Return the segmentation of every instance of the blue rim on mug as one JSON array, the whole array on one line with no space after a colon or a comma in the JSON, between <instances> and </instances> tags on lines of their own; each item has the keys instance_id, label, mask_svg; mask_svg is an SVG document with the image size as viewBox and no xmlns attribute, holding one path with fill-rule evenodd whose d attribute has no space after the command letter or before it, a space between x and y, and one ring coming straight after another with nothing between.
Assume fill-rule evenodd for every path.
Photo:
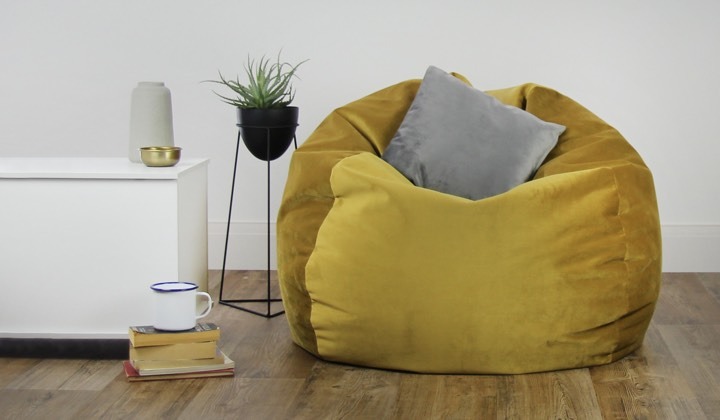
<instances>
[{"instance_id":1,"label":"blue rim on mug","mask_svg":"<svg viewBox=\"0 0 720 420\"><path fill-rule=\"evenodd\" d=\"M153 284L150 288L154 291L162 293L173 292L184 292L198 289L198 285L194 283L188 282L162 282Z\"/></svg>"}]
</instances>

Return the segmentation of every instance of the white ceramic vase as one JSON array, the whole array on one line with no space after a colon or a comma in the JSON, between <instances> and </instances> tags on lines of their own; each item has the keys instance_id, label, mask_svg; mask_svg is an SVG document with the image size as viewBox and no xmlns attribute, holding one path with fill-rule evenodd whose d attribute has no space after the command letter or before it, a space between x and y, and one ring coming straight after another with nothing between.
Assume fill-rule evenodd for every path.
<instances>
[{"instance_id":1,"label":"white ceramic vase","mask_svg":"<svg viewBox=\"0 0 720 420\"><path fill-rule=\"evenodd\" d=\"M139 82L132 92L131 101L130 126L128 156L131 162L141 162L139 148L150 146L174 146L174 142L171 97L170 90L161 82Z\"/></svg>"}]
</instances>

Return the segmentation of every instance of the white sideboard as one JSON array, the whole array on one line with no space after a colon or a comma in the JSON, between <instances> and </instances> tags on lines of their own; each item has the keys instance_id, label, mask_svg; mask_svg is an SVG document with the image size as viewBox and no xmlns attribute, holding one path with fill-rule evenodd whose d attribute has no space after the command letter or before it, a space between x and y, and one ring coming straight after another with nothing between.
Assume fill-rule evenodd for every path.
<instances>
[{"instance_id":1,"label":"white sideboard","mask_svg":"<svg viewBox=\"0 0 720 420\"><path fill-rule=\"evenodd\" d=\"M174 167L150 168L123 158L0 158L0 337L21 338L127 338L128 326L153 324L153 303L150 284L163 281L191 281L207 291L207 159L183 159Z\"/></svg>"}]
</instances>

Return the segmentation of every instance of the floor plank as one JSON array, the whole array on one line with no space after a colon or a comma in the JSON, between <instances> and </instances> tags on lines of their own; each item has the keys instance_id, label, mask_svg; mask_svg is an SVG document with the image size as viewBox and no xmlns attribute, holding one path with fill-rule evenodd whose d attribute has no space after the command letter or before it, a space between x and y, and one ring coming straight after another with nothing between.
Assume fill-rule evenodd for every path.
<instances>
[{"instance_id":1,"label":"floor plank","mask_svg":"<svg viewBox=\"0 0 720 420\"><path fill-rule=\"evenodd\" d=\"M605 418L616 419L635 418L662 419L683 418L704 419L706 416L700 405L696 394L684 379L682 370L665 343L657 327L651 326L646 337L645 345L633 354L615 363L590 369L596 393Z\"/></svg>"},{"instance_id":2,"label":"floor plank","mask_svg":"<svg viewBox=\"0 0 720 420\"><path fill-rule=\"evenodd\" d=\"M0 419L37 419L70 420L77 419L77 408L91 400L98 395L98 391L70 391L26 389L11 389L0 392ZM102 418L100 416L90 418Z\"/></svg>"},{"instance_id":3,"label":"floor plank","mask_svg":"<svg viewBox=\"0 0 720 420\"><path fill-rule=\"evenodd\" d=\"M0 357L0 389L7 389L8 384L17 381L19 377L24 377L31 369L43 361L40 359L12 358L4 358Z\"/></svg>"},{"instance_id":4,"label":"floor plank","mask_svg":"<svg viewBox=\"0 0 720 420\"><path fill-rule=\"evenodd\" d=\"M659 325L716 324L720 324L720 301L710 293L697 274L693 273L665 273L663 277L661 291L653 321ZM720 279L715 275L715 281L704 280L706 284L719 283Z\"/></svg>"},{"instance_id":5,"label":"floor plank","mask_svg":"<svg viewBox=\"0 0 720 420\"><path fill-rule=\"evenodd\" d=\"M85 390L96 391L101 390L118 375L117 361L99 360L59 360L47 359L41 361L11 382L6 385L5 389L28 389L51 390Z\"/></svg>"},{"instance_id":6,"label":"floor plank","mask_svg":"<svg viewBox=\"0 0 720 420\"><path fill-rule=\"evenodd\" d=\"M662 335L679 366L680 375L689 385L692 391L699 401L706 413L720 416L720 412L713 411L720 406L720 351L720 325L683 325L677 326L670 325L659 327Z\"/></svg>"},{"instance_id":7,"label":"floor plank","mask_svg":"<svg viewBox=\"0 0 720 420\"><path fill-rule=\"evenodd\" d=\"M223 378L207 382L203 388L191 401L179 418L191 420L206 418L222 418L263 419L280 419L290 416L289 407L294 396L298 394L304 383L303 379L244 378L231 379Z\"/></svg>"},{"instance_id":8,"label":"floor plank","mask_svg":"<svg viewBox=\"0 0 720 420\"><path fill-rule=\"evenodd\" d=\"M544 419L564 419L568 418L601 419L599 405L595 395L591 378L587 369L576 369L568 371L540 373L536 374L507 376L501 384L502 396L499 400L499 404L502 408L499 414L499 418L523 418L529 414Z\"/></svg>"},{"instance_id":9,"label":"floor plank","mask_svg":"<svg viewBox=\"0 0 720 420\"><path fill-rule=\"evenodd\" d=\"M310 375L306 380L301 391L296 397L289 409L295 418L320 419L385 418L394 411L395 402L397 398L398 386L401 374L396 372L367 369L329 363L317 363Z\"/></svg>"},{"instance_id":10,"label":"floor plank","mask_svg":"<svg viewBox=\"0 0 720 420\"><path fill-rule=\"evenodd\" d=\"M430 419L438 419L494 418L498 416L498 409L505 403L501 401L497 386L510 377L480 376L451 376L441 375L439 384L434 384L434 398L429 400L432 404L427 410ZM398 411L398 418L412 418L414 412L407 413L403 411ZM430 377L426 375L417 376L421 387ZM422 412L418 412L419 417L414 418L422 418ZM419 401L424 400L415 400L415 404ZM434 382L430 381L431 387Z\"/></svg>"}]
</instances>

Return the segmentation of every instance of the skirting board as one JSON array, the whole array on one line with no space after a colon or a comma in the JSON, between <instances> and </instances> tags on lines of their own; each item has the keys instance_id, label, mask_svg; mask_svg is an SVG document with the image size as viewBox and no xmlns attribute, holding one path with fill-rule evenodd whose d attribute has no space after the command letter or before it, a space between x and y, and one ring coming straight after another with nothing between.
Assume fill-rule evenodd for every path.
<instances>
[{"instance_id":1,"label":"skirting board","mask_svg":"<svg viewBox=\"0 0 720 420\"><path fill-rule=\"evenodd\" d=\"M720 272L720 225L662 225L663 245L663 272Z\"/></svg>"},{"instance_id":2,"label":"skirting board","mask_svg":"<svg viewBox=\"0 0 720 420\"><path fill-rule=\"evenodd\" d=\"M663 243L663 272L720 272L720 225L662 225ZM232 222L231 227L226 269L237 270L241 269L252 270L267 269L266 224L254 222ZM208 229L209 235L208 251L209 255L209 268L217 270L222 268L226 229L225 222L211 222ZM275 223L271 223L271 269L276 270L276 260Z\"/></svg>"},{"instance_id":3,"label":"skirting board","mask_svg":"<svg viewBox=\"0 0 720 420\"><path fill-rule=\"evenodd\" d=\"M267 225L263 222L231 222L227 254L226 269L233 270L263 270L267 268ZM222 268L226 234L227 222L209 222L208 227L208 264L210 269L218 270ZM276 255L276 223L272 222L270 228L271 270L277 270Z\"/></svg>"},{"instance_id":4,"label":"skirting board","mask_svg":"<svg viewBox=\"0 0 720 420\"><path fill-rule=\"evenodd\" d=\"M107 359L128 359L129 339L63 339L41 338L0 338L0 357L45 358Z\"/></svg>"}]
</instances>

